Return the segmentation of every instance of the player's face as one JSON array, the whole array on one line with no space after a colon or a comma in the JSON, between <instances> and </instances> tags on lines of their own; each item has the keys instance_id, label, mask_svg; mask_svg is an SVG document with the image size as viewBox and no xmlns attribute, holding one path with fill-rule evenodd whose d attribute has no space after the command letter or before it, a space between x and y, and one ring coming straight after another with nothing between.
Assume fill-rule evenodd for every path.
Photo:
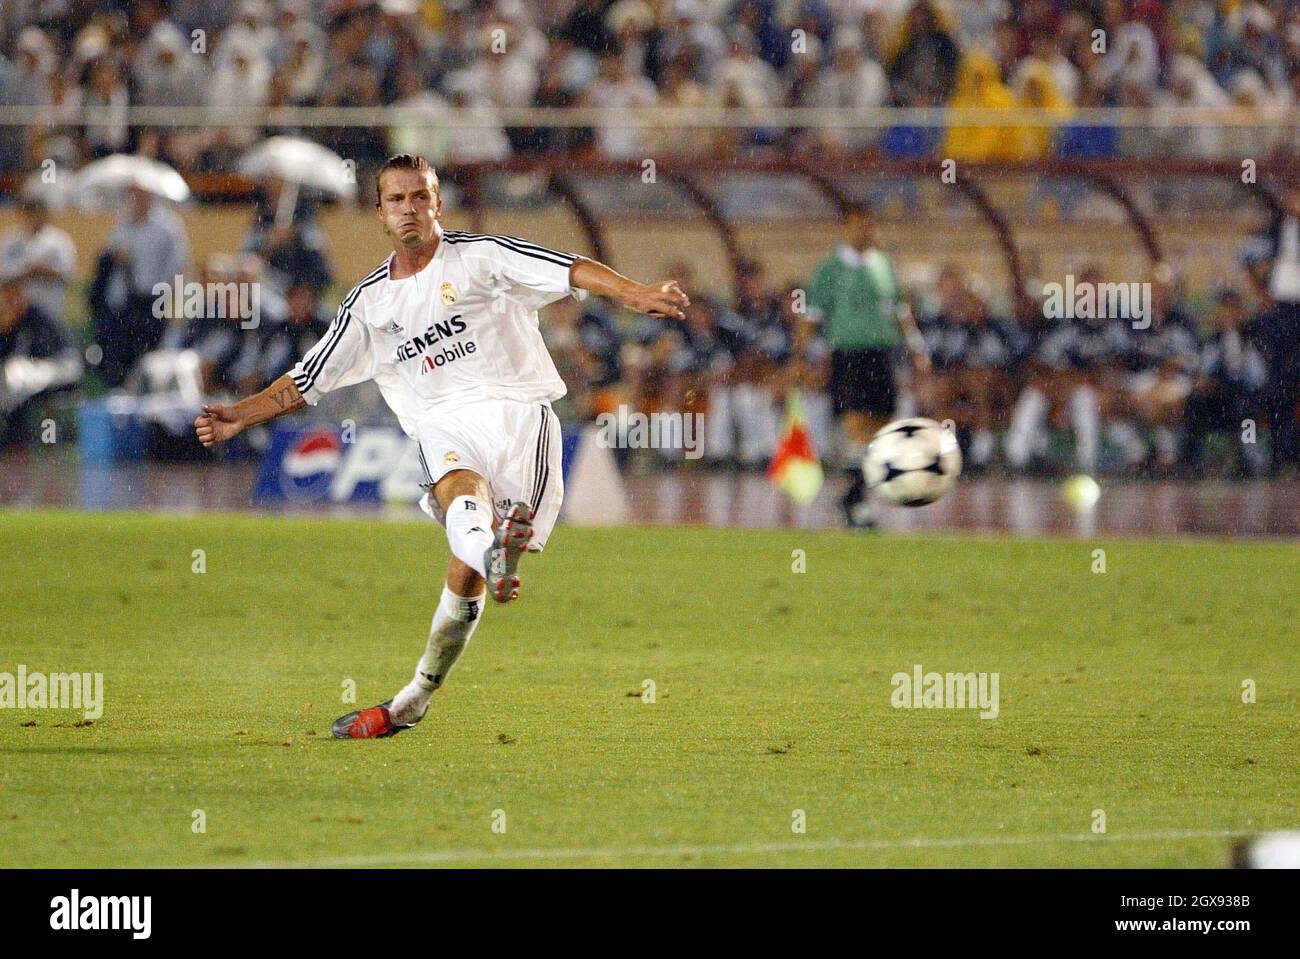
<instances>
[{"instance_id":1,"label":"player's face","mask_svg":"<svg viewBox=\"0 0 1300 959\"><path fill-rule=\"evenodd\" d=\"M414 248L430 243L435 231L435 223L441 214L441 200L431 172L398 169L385 171L381 181L378 214L388 235L403 247Z\"/></svg>"}]
</instances>

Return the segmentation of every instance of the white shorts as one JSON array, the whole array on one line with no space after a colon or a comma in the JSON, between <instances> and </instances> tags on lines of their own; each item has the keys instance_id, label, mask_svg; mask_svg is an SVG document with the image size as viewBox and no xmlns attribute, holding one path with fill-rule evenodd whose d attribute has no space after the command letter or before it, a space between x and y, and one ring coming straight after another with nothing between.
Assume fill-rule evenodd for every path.
<instances>
[{"instance_id":1,"label":"white shorts","mask_svg":"<svg viewBox=\"0 0 1300 959\"><path fill-rule=\"evenodd\" d=\"M462 468L479 474L487 480L496 516L502 520L515 501L526 500L535 511L530 551L541 552L558 518L563 498L561 431L559 421L548 403L529 403L509 400L487 399L464 402L445 412L432 412L417 420L417 435L426 491L419 502L423 511L445 526L445 514L432 495L432 488L446 473Z\"/></svg>"}]
</instances>

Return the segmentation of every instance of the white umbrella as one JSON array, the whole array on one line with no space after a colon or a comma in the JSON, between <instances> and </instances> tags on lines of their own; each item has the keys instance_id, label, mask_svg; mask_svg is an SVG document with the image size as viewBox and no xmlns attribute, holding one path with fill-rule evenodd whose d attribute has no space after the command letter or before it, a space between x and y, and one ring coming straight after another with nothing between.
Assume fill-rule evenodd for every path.
<instances>
[{"instance_id":1,"label":"white umbrella","mask_svg":"<svg viewBox=\"0 0 1300 959\"><path fill-rule=\"evenodd\" d=\"M61 212L65 207L70 195L75 189L75 172L57 169L48 174L43 170L31 174L24 181L19 194L22 200L39 202L53 212Z\"/></svg>"},{"instance_id":2,"label":"white umbrella","mask_svg":"<svg viewBox=\"0 0 1300 959\"><path fill-rule=\"evenodd\" d=\"M313 141L289 136L273 136L248 151L239 161L239 171L251 176L276 178L285 182L286 188L281 191L276 218L277 224L290 222L297 200L299 187L315 188L345 199L356 197L355 167L331 150Z\"/></svg>"},{"instance_id":3,"label":"white umbrella","mask_svg":"<svg viewBox=\"0 0 1300 959\"><path fill-rule=\"evenodd\" d=\"M89 163L77 172L74 190L78 203L83 206L96 207L103 205L108 198L118 196L126 189L134 187L163 198L181 203L190 197L190 191L183 177L168 165L143 156L123 154L115 154Z\"/></svg>"}]
</instances>

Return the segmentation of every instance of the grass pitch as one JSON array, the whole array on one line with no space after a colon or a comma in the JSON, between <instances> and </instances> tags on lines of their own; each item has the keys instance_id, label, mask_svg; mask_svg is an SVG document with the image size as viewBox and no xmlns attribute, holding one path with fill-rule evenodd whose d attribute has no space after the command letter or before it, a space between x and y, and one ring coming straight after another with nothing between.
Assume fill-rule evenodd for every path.
<instances>
[{"instance_id":1,"label":"grass pitch","mask_svg":"<svg viewBox=\"0 0 1300 959\"><path fill-rule=\"evenodd\" d=\"M0 709L0 866L492 865L921 866L1221 866L1232 832L1297 826L1300 551L1288 543L1004 540L688 529L558 530L545 556L524 561L525 596L510 607L492 607L424 724L389 741L337 742L327 738L349 680L362 707L387 698L406 680L422 649L448 551L434 524L219 516L199 519L19 512L0 514L0 671L103 672L106 709L91 726L75 711ZM930 672L999 672L1000 716L983 721L974 710L893 708L891 677L918 664ZM1106 573L1094 573L1094 549L1105 549ZM1253 681L1257 702L1243 703L1244 681ZM644 680L654 681L655 702L643 702ZM807 572L791 571L802 549Z\"/></svg>"}]
</instances>

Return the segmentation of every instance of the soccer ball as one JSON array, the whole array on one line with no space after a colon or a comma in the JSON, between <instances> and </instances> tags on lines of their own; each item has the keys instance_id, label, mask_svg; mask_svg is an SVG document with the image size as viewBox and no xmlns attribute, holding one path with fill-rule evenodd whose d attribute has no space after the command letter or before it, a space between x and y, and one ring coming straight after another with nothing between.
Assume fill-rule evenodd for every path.
<instances>
[{"instance_id":1,"label":"soccer ball","mask_svg":"<svg viewBox=\"0 0 1300 959\"><path fill-rule=\"evenodd\" d=\"M892 503L912 507L927 505L941 498L953 485L961 469L961 455L955 433L932 419L916 417L894 421L884 427L872 438L863 460L864 477L868 486Z\"/></svg>"}]
</instances>

